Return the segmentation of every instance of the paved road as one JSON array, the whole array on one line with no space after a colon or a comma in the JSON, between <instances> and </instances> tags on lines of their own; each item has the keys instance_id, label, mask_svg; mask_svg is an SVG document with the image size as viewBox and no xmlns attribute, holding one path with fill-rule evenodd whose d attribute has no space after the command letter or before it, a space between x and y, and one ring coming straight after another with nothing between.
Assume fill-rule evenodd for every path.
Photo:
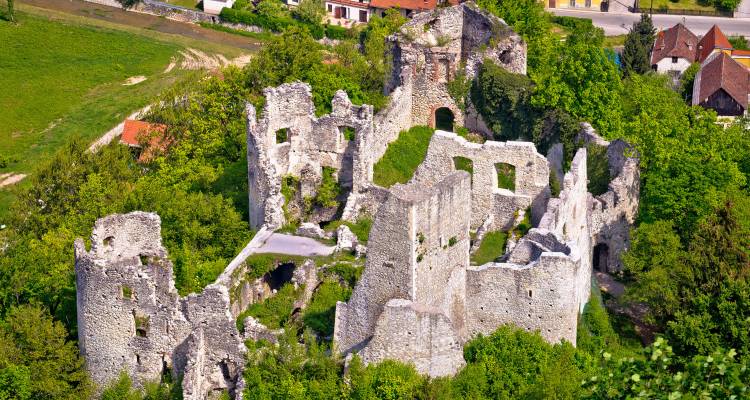
<instances>
[{"instance_id":1,"label":"paved road","mask_svg":"<svg viewBox=\"0 0 750 400\"><path fill-rule=\"evenodd\" d=\"M311 238L282 234L274 233L255 251L258 253L277 253L302 256L324 256L332 254L335 248L334 246L327 246Z\"/></svg>"},{"instance_id":2,"label":"paved road","mask_svg":"<svg viewBox=\"0 0 750 400\"><path fill-rule=\"evenodd\" d=\"M665 15L653 15L654 24L657 29L666 29L680 22L684 24L697 35L701 36L715 24L719 26L726 35L741 35L750 36L750 18L730 18L695 16ZM640 14L628 13L610 13L553 9L552 11L555 15L568 16L592 19L595 25L604 29L606 35L615 35L627 33L632 24L640 19ZM750 9L750 0L745 0L744 2Z\"/></svg>"}]
</instances>

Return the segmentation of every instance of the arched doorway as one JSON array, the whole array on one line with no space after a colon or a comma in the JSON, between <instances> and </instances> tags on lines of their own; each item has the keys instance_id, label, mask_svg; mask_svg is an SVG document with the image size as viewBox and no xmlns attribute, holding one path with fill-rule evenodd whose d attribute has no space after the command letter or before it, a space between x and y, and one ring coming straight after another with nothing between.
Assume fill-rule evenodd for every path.
<instances>
[{"instance_id":1,"label":"arched doorway","mask_svg":"<svg viewBox=\"0 0 750 400\"><path fill-rule=\"evenodd\" d=\"M449 108L445 107L441 107L435 110L435 129L442 130L452 132L454 123L455 117L453 113Z\"/></svg>"},{"instance_id":2,"label":"arched doorway","mask_svg":"<svg viewBox=\"0 0 750 400\"><path fill-rule=\"evenodd\" d=\"M608 253L609 253L607 244L601 243L595 246L593 250L593 267L598 271L607 272L608 260Z\"/></svg>"}]
</instances>

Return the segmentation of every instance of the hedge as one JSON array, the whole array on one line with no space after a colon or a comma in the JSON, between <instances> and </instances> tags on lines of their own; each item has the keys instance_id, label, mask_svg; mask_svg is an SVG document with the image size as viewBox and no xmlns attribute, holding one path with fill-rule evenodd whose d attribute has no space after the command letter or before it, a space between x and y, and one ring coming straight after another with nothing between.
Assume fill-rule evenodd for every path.
<instances>
[{"instance_id":1,"label":"hedge","mask_svg":"<svg viewBox=\"0 0 750 400\"><path fill-rule=\"evenodd\" d=\"M332 27L335 29L327 29L322 26L303 22L290 18L270 18L264 17L250 11L227 8L223 8L220 14L221 19L226 22L243 24L256 26L274 32L281 32L290 26L297 26L306 27L311 34L316 39L321 39L326 35L331 38L343 38L346 33L346 29L337 27ZM337 29L341 29L345 32L341 32ZM336 35L335 37L330 35Z\"/></svg>"},{"instance_id":2,"label":"hedge","mask_svg":"<svg viewBox=\"0 0 750 400\"><path fill-rule=\"evenodd\" d=\"M586 26L593 27L593 23L591 19L565 16L552 16L551 20L552 22L567 28L574 30L579 27Z\"/></svg>"}]
</instances>

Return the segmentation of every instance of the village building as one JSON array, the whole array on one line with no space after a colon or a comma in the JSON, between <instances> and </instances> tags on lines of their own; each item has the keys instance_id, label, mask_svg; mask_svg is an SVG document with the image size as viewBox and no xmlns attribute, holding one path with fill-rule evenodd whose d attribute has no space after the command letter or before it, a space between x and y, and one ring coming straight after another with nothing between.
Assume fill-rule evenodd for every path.
<instances>
[{"instance_id":1,"label":"village building","mask_svg":"<svg viewBox=\"0 0 750 400\"><path fill-rule=\"evenodd\" d=\"M658 32L651 55L651 64L654 71L661 73L670 73L680 75L696 60L696 50L698 47L698 38L688 29L680 23L664 31Z\"/></svg>"},{"instance_id":2,"label":"village building","mask_svg":"<svg viewBox=\"0 0 750 400\"><path fill-rule=\"evenodd\" d=\"M750 83L750 71L726 53L720 52L710 56L703 64L695 79L692 104L715 110L719 116L741 116L747 111Z\"/></svg>"},{"instance_id":3,"label":"village building","mask_svg":"<svg viewBox=\"0 0 750 400\"><path fill-rule=\"evenodd\" d=\"M220 15L222 8L232 8L236 0L203 0L203 11L209 14Z\"/></svg>"},{"instance_id":4,"label":"village building","mask_svg":"<svg viewBox=\"0 0 750 400\"><path fill-rule=\"evenodd\" d=\"M167 125L136 120L126 119L124 123L123 130L120 139L120 143L130 147L140 163L148 162L169 146L170 140L166 138ZM144 150L144 143L146 145Z\"/></svg>"},{"instance_id":5,"label":"village building","mask_svg":"<svg viewBox=\"0 0 750 400\"><path fill-rule=\"evenodd\" d=\"M366 23L369 21L371 13L371 8L368 0L326 0L325 5L329 18L329 22L335 25L350 26L355 23Z\"/></svg>"},{"instance_id":6,"label":"village building","mask_svg":"<svg viewBox=\"0 0 750 400\"><path fill-rule=\"evenodd\" d=\"M582 9L596 11L606 11L608 3L607 0L601 1L603 0L543 0L544 2L545 8L572 9Z\"/></svg>"}]
</instances>

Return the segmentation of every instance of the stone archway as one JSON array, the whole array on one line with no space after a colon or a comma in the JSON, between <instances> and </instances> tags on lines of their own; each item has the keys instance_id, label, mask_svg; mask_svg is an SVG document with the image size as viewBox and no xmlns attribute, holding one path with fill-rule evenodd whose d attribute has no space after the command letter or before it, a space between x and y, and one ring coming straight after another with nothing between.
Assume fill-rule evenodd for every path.
<instances>
[{"instance_id":1,"label":"stone archway","mask_svg":"<svg viewBox=\"0 0 750 400\"><path fill-rule=\"evenodd\" d=\"M595 270L602 272L607 272L608 268L609 249L607 244L603 243L598 243L600 244L595 245L593 251L593 266Z\"/></svg>"},{"instance_id":2,"label":"stone archway","mask_svg":"<svg viewBox=\"0 0 750 400\"><path fill-rule=\"evenodd\" d=\"M446 107L440 107L436 108L433 114L433 125L435 129L453 132L454 128L455 119L456 119L454 112L450 108Z\"/></svg>"}]
</instances>

